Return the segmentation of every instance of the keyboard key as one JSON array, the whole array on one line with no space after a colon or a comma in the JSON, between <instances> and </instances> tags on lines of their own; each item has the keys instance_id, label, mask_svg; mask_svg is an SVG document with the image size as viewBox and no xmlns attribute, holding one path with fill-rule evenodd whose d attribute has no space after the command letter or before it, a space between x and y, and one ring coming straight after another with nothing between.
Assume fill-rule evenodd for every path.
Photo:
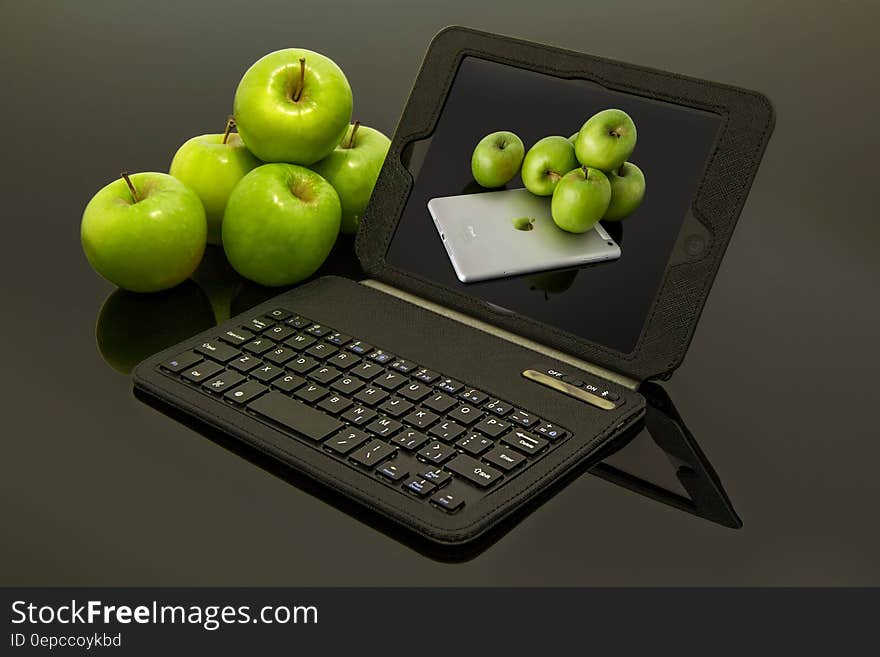
<instances>
[{"instance_id":1,"label":"keyboard key","mask_svg":"<svg viewBox=\"0 0 880 657\"><path fill-rule=\"evenodd\" d=\"M375 363L367 361L361 361L358 365L351 369L350 373L363 379L369 381L384 371L381 366Z\"/></svg>"},{"instance_id":2,"label":"keyboard key","mask_svg":"<svg viewBox=\"0 0 880 657\"><path fill-rule=\"evenodd\" d=\"M202 387L211 392L219 393L236 386L244 380L244 376L234 371L228 370L205 380Z\"/></svg>"},{"instance_id":3,"label":"keyboard key","mask_svg":"<svg viewBox=\"0 0 880 657\"><path fill-rule=\"evenodd\" d=\"M333 417L314 409L279 392L272 391L249 403L247 407L254 412L314 441L321 441L344 427L342 423Z\"/></svg>"},{"instance_id":4,"label":"keyboard key","mask_svg":"<svg viewBox=\"0 0 880 657\"><path fill-rule=\"evenodd\" d=\"M441 418L438 415L426 409L418 408L403 418L403 421L407 424L420 429L425 429Z\"/></svg>"},{"instance_id":5,"label":"keyboard key","mask_svg":"<svg viewBox=\"0 0 880 657\"><path fill-rule=\"evenodd\" d=\"M474 406L462 405L449 413L449 418L464 425L469 425L479 420L483 416L483 412Z\"/></svg>"},{"instance_id":6,"label":"keyboard key","mask_svg":"<svg viewBox=\"0 0 880 657\"><path fill-rule=\"evenodd\" d=\"M527 428L532 426L538 422L538 418L535 416L523 410L518 409L508 416L507 416L506 420Z\"/></svg>"},{"instance_id":7,"label":"keyboard key","mask_svg":"<svg viewBox=\"0 0 880 657\"><path fill-rule=\"evenodd\" d=\"M312 403L316 402L329 394L329 390L315 384L307 384L295 392L295 396L306 402Z\"/></svg>"},{"instance_id":8,"label":"keyboard key","mask_svg":"<svg viewBox=\"0 0 880 657\"><path fill-rule=\"evenodd\" d=\"M445 492L439 492L432 496L430 501L449 512L454 512L464 505L464 501L456 494Z\"/></svg>"},{"instance_id":9,"label":"keyboard key","mask_svg":"<svg viewBox=\"0 0 880 657\"><path fill-rule=\"evenodd\" d=\"M341 369L348 369L354 367L360 362L360 358L349 352L344 351L340 351L326 360L327 364L332 365Z\"/></svg>"},{"instance_id":10,"label":"keyboard key","mask_svg":"<svg viewBox=\"0 0 880 657\"><path fill-rule=\"evenodd\" d=\"M443 393L438 393L425 400L424 405L440 413L445 413L450 408L454 406L458 403L455 398Z\"/></svg>"},{"instance_id":11,"label":"keyboard key","mask_svg":"<svg viewBox=\"0 0 880 657\"><path fill-rule=\"evenodd\" d=\"M286 365L287 368L301 375L309 372L318 366L319 362L307 356L301 356L289 361Z\"/></svg>"},{"instance_id":12,"label":"keyboard key","mask_svg":"<svg viewBox=\"0 0 880 657\"><path fill-rule=\"evenodd\" d=\"M315 337L302 333L298 333L285 340L285 344L298 351L303 352L318 341Z\"/></svg>"},{"instance_id":13,"label":"keyboard key","mask_svg":"<svg viewBox=\"0 0 880 657\"><path fill-rule=\"evenodd\" d=\"M393 438L391 442L402 447L408 451L414 451L418 449L429 440L426 435L413 429L406 429Z\"/></svg>"},{"instance_id":14,"label":"keyboard key","mask_svg":"<svg viewBox=\"0 0 880 657\"><path fill-rule=\"evenodd\" d=\"M350 351L359 355L364 355L368 353L373 349L372 345L371 345L360 340L356 340L347 345L346 349Z\"/></svg>"},{"instance_id":15,"label":"keyboard key","mask_svg":"<svg viewBox=\"0 0 880 657\"><path fill-rule=\"evenodd\" d=\"M399 481L408 475L408 473L402 465L394 463L388 463L377 468L376 472L382 476L394 482Z\"/></svg>"},{"instance_id":16,"label":"keyboard key","mask_svg":"<svg viewBox=\"0 0 880 657\"><path fill-rule=\"evenodd\" d=\"M455 474L482 488L487 487L497 481L503 476L501 472L469 456L463 454L459 454L446 465L446 468Z\"/></svg>"},{"instance_id":17,"label":"keyboard key","mask_svg":"<svg viewBox=\"0 0 880 657\"><path fill-rule=\"evenodd\" d=\"M357 448L349 455L352 460L361 465L369 467L374 466L380 463L391 456L396 452L396 447L390 445L382 441L374 439L370 442Z\"/></svg>"},{"instance_id":18,"label":"keyboard key","mask_svg":"<svg viewBox=\"0 0 880 657\"><path fill-rule=\"evenodd\" d=\"M333 367L323 366L310 372L308 375L309 378L322 384L328 384L336 379L341 375L340 371Z\"/></svg>"},{"instance_id":19,"label":"keyboard key","mask_svg":"<svg viewBox=\"0 0 880 657\"><path fill-rule=\"evenodd\" d=\"M183 377L188 380L196 383L200 383L204 380L213 376L224 370L223 367L220 365L211 361L205 361L197 365L184 372Z\"/></svg>"},{"instance_id":20,"label":"keyboard key","mask_svg":"<svg viewBox=\"0 0 880 657\"><path fill-rule=\"evenodd\" d=\"M368 355L368 358L378 363L383 364L387 364L395 358L393 354L386 352L382 350L375 350Z\"/></svg>"},{"instance_id":21,"label":"keyboard key","mask_svg":"<svg viewBox=\"0 0 880 657\"><path fill-rule=\"evenodd\" d=\"M396 418L408 412L413 408L413 404L405 400L395 397L386 401L380 405L379 409L392 417Z\"/></svg>"},{"instance_id":22,"label":"keyboard key","mask_svg":"<svg viewBox=\"0 0 880 657\"><path fill-rule=\"evenodd\" d=\"M405 383L406 383L406 378L400 373L390 371L386 371L381 375L373 379L372 383L389 391L394 391Z\"/></svg>"},{"instance_id":23,"label":"keyboard key","mask_svg":"<svg viewBox=\"0 0 880 657\"><path fill-rule=\"evenodd\" d=\"M163 368L176 373L190 367L203 360L202 356L192 351L186 351L164 361L161 365Z\"/></svg>"},{"instance_id":24,"label":"keyboard key","mask_svg":"<svg viewBox=\"0 0 880 657\"><path fill-rule=\"evenodd\" d=\"M337 415L342 413L354 404L346 398L339 395L330 395L318 404L319 408L328 412L334 415Z\"/></svg>"},{"instance_id":25,"label":"keyboard key","mask_svg":"<svg viewBox=\"0 0 880 657\"><path fill-rule=\"evenodd\" d=\"M374 406L378 404L388 397L388 393L378 388L372 387L367 387L355 395L355 400L368 405Z\"/></svg>"},{"instance_id":26,"label":"keyboard key","mask_svg":"<svg viewBox=\"0 0 880 657\"><path fill-rule=\"evenodd\" d=\"M282 365L297 356L296 352L292 349L287 347L278 347L264 354L265 359L277 365Z\"/></svg>"},{"instance_id":27,"label":"keyboard key","mask_svg":"<svg viewBox=\"0 0 880 657\"><path fill-rule=\"evenodd\" d=\"M266 317L274 321L282 321L290 317L291 313L281 308L277 308L273 310L266 314Z\"/></svg>"},{"instance_id":28,"label":"keyboard key","mask_svg":"<svg viewBox=\"0 0 880 657\"><path fill-rule=\"evenodd\" d=\"M441 464L448 459L457 453L453 447L437 441L430 443L417 452L417 456L423 460L435 465Z\"/></svg>"},{"instance_id":29,"label":"keyboard key","mask_svg":"<svg viewBox=\"0 0 880 657\"><path fill-rule=\"evenodd\" d=\"M299 315L296 315L291 318L285 321L285 323L290 326L297 330L305 329L313 323L310 319L303 317Z\"/></svg>"},{"instance_id":30,"label":"keyboard key","mask_svg":"<svg viewBox=\"0 0 880 657\"><path fill-rule=\"evenodd\" d=\"M478 390L472 389L467 389L459 396L464 400L476 405L480 405L481 404L488 399L488 395Z\"/></svg>"},{"instance_id":31,"label":"keyboard key","mask_svg":"<svg viewBox=\"0 0 880 657\"><path fill-rule=\"evenodd\" d=\"M399 394L414 402L418 402L428 396L432 391L426 384L412 382L397 390Z\"/></svg>"},{"instance_id":32,"label":"keyboard key","mask_svg":"<svg viewBox=\"0 0 880 657\"><path fill-rule=\"evenodd\" d=\"M382 437L390 437L403 427L400 422L389 418L381 417L367 425L367 430L376 435Z\"/></svg>"},{"instance_id":33,"label":"keyboard key","mask_svg":"<svg viewBox=\"0 0 880 657\"><path fill-rule=\"evenodd\" d=\"M255 378L264 383L270 382L284 373L284 370L280 367L268 364L263 364L250 372L250 376Z\"/></svg>"},{"instance_id":34,"label":"keyboard key","mask_svg":"<svg viewBox=\"0 0 880 657\"><path fill-rule=\"evenodd\" d=\"M244 351L259 356L276 346L274 342L266 338L259 337L253 340L243 346Z\"/></svg>"},{"instance_id":35,"label":"keyboard key","mask_svg":"<svg viewBox=\"0 0 880 657\"><path fill-rule=\"evenodd\" d=\"M243 355L236 359L235 359L229 363L229 367L230 367L240 372L246 373L262 364L262 361L251 355Z\"/></svg>"},{"instance_id":36,"label":"keyboard key","mask_svg":"<svg viewBox=\"0 0 880 657\"><path fill-rule=\"evenodd\" d=\"M465 432L465 428L452 421L445 421L436 425L430 429L429 434L438 438L451 442L458 438L461 434Z\"/></svg>"},{"instance_id":37,"label":"keyboard key","mask_svg":"<svg viewBox=\"0 0 880 657\"><path fill-rule=\"evenodd\" d=\"M424 383L430 384L434 382L441 377L437 372L424 368L417 370L412 377Z\"/></svg>"},{"instance_id":38,"label":"keyboard key","mask_svg":"<svg viewBox=\"0 0 880 657\"><path fill-rule=\"evenodd\" d=\"M528 455L532 455L538 453L548 445L548 441L529 432L520 430L514 430L504 436L501 440L505 443Z\"/></svg>"},{"instance_id":39,"label":"keyboard key","mask_svg":"<svg viewBox=\"0 0 880 657\"><path fill-rule=\"evenodd\" d=\"M239 404L245 404L268 389L265 386L253 380L245 382L234 389L226 392L224 397L229 400Z\"/></svg>"},{"instance_id":40,"label":"keyboard key","mask_svg":"<svg viewBox=\"0 0 880 657\"><path fill-rule=\"evenodd\" d=\"M359 426L371 421L371 420L377 416L376 412L369 408L364 406L357 406L350 409L342 416L343 420Z\"/></svg>"},{"instance_id":41,"label":"keyboard key","mask_svg":"<svg viewBox=\"0 0 880 657\"><path fill-rule=\"evenodd\" d=\"M320 342L306 349L305 353L313 357L322 359L327 358L335 354L339 349L327 343Z\"/></svg>"},{"instance_id":42,"label":"keyboard key","mask_svg":"<svg viewBox=\"0 0 880 657\"><path fill-rule=\"evenodd\" d=\"M346 395L352 395L365 386L365 383L357 377L347 376L343 376L332 384L331 388L332 388Z\"/></svg>"},{"instance_id":43,"label":"keyboard key","mask_svg":"<svg viewBox=\"0 0 880 657\"><path fill-rule=\"evenodd\" d=\"M418 366L410 361L400 359L392 362L389 367L394 370L406 374L408 374L417 368Z\"/></svg>"},{"instance_id":44,"label":"keyboard key","mask_svg":"<svg viewBox=\"0 0 880 657\"><path fill-rule=\"evenodd\" d=\"M537 426L534 431L544 437L552 441L560 440L567 435L566 431L549 422L545 422Z\"/></svg>"},{"instance_id":45,"label":"keyboard key","mask_svg":"<svg viewBox=\"0 0 880 657\"><path fill-rule=\"evenodd\" d=\"M338 332L334 332L326 337L326 341L340 347L345 345L351 340L351 336Z\"/></svg>"},{"instance_id":46,"label":"keyboard key","mask_svg":"<svg viewBox=\"0 0 880 657\"><path fill-rule=\"evenodd\" d=\"M435 469L428 469L420 473L420 476L433 484L438 488L443 486L449 482L452 478L449 473L439 468Z\"/></svg>"},{"instance_id":47,"label":"keyboard key","mask_svg":"<svg viewBox=\"0 0 880 657\"><path fill-rule=\"evenodd\" d=\"M306 330L307 333L316 337L323 337L333 332L332 328L316 323L309 326Z\"/></svg>"},{"instance_id":48,"label":"keyboard key","mask_svg":"<svg viewBox=\"0 0 880 657\"><path fill-rule=\"evenodd\" d=\"M494 399L485 404L483 408L497 416L502 417L512 410L512 405L498 399Z\"/></svg>"},{"instance_id":49,"label":"keyboard key","mask_svg":"<svg viewBox=\"0 0 880 657\"><path fill-rule=\"evenodd\" d=\"M243 327L256 333L260 333L274 324L273 321L265 318L257 317L245 322Z\"/></svg>"},{"instance_id":50,"label":"keyboard key","mask_svg":"<svg viewBox=\"0 0 880 657\"><path fill-rule=\"evenodd\" d=\"M263 335L278 342L283 341L295 334L295 330L289 326L280 324L271 327L264 332Z\"/></svg>"},{"instance_id":51,"label":"keyboard key","mask_svg":"<svg viewBox=\"0 0 880 657\"><path fill-rule=\"evenodd\" d=\"M456 441L455 445L467 453L473 456L478 456L486 451L493 446L493 441L479 434L474 433L470 433Z\"/></svg>"},{"instance_id":52,"label":"keyboard key","mask_svg":"<svg viewBox=\"0 0 880 657\"><path fill-rule=\"evenodd\" d=\"M510 429L511 424L494 417L486 417L472 428L492 438L496 438L503 433Z\"/></svg>"},{"instance_id":53,"label":"keyboard key","mask_svg":"<svg viewBox=\"0 0 880 657\"><path fill-rule=\"evenodd\" d=\"M272 381L272 387L276 388L284 392L292 392L306 383L305 379L295 374L288 373Z\"/></svg>"},{"instance_id":54,"label":"keyboard key","mask_svg":"<svg viewBox=\"0 0 880 657\"><path fill-rule=\"evenodd\" d=\"M432 483L421 477L413 477L403 484L404 489L415 494L420 497L424 497L433 492L436 488Z\"/></svg>"},{"instance_id":55,"label":"keyboard key","mask_svg":"<svg viewBox=\"0 0 880 657\"><path fill-rule=\"evenodd\" d=\"M499 446L482 457L487 461L498 467L504 471L509 471L517 467L527 460L524 456L514 450Z\"/></svg>"},{"instance_id":56,"label":"keyboard key","mask_svg":"<svg viewBox=\"0 0 880 657\"><path fill-rule=\"evenodd\" d=\"M365 433L357 429L349 428L345 428L334 435L323 443L325 447L339 454L346 454L359 446L369 440L369 436Z\"/></svg>"},{"instance_id":57,"label":"keyboard key","mask_svg":"<svg viewBox=\"0 0 880 657\"><path fill-rule=\"evenodd\" d=\"M454 379L444 378L434 385L440 390L452 394L456 394L464 388L464 385Z\"/></svg>"},{"instance_id":58,"label":"keyboard key","mask_svg":"<svg viewBox=\"0 0 880 657\"><path fill-rule=\"evenodd\" d=\"M217 341L207 341L196 347L195 351L209 357L213 360L223 363L227 363L240 355L239 351L228 345Z\"/></svg>"},{"instance_id":59,"label":"keyboard key","mask_svg":"<svg viewBox=\"0 0 880 657\"><path fill-rule=\"evenodd\" d=\"M254 334L249 331L243 330L244 329L238 330L230 329L221 334L220 339L234 346L239 346L254 338Z\"/></svg>"}]
</instances>

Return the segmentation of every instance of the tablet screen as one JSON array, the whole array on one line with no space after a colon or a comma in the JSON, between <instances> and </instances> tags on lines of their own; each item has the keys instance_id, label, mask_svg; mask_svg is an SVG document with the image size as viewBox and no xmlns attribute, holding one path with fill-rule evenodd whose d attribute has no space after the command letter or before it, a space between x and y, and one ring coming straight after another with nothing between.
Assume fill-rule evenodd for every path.
<instances>
[{"instance_id":1,"label":"tablet screen","mask_svg":"<svg viewBox=\"0 0 880 657\"><path fill-rule=\"evenodd\" d=\"M411 168L415 182L386 254L386 261L395 268L622 353L632 352L646 323L682 225L699 186L722 123L721 115L604 88L586 80L565 79L473 57L465 57L458 69L434 131ZM461 283L427 205L433 199L525 187L521 170L500 187L482 187L474 178L471 163L475 147L486 135L505 130L518 136L527 152L539 139L554 135L569 138L593 115L607 109L622 109L632 120L638 132L635 146L627 160L637 165L646 179L643 200L621 220L602 220L600 224L620 248L620 257L582 266L556 268L471 282ZM622 200L623 194L609 201L603 190L591 191L584 196L577 190L553 214L555 229L571 235L600 210L587 206ZM577 152L602 160L605 143L592 132ZM510 230L522 230L524 217L511 217ZM479 226L480 216L467 217L472 226Z\"/></svg>"}]
</instances>

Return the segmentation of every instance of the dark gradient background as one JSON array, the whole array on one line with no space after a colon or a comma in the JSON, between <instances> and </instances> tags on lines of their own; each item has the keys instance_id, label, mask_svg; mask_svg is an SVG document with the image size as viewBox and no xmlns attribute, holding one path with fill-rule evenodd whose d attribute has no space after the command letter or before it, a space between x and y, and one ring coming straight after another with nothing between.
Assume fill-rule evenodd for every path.
<instances>
[{"instance_id":1,"label":"dark gradient background","mask_svg":"<svg viewBox=\"0 0 880 657\"><path fill-rule=\"evenodd\" d=\"M213 2L5 2L0 5L0 119L3 127L2 190L2 452L0 456L0 584L259 585L880 584L878 392L878 297L880 233L876 183L880 106L876 3L765 2L498 2ZM778 114L775 132L684 365L665 387L722 478L745 526L731 531L586 474L571 484L478 558L460 565L438 564L267 473L133 399L128 379L106 366L95 347L95 318L112 287L90 271L78 243L79 218L87 199L121 170L166 170L176 147L191 135L222 130L237 81L249 64L270 50L297 44L328 53L353 82L356 118L391 133L431 35L450 22L468 25L760 90L772 99ZM344 241L328 269L352 270ZM261 296L245 288L236 304ZM172 298L167 314L181 312Z\"/></svg>"}]
</instances>

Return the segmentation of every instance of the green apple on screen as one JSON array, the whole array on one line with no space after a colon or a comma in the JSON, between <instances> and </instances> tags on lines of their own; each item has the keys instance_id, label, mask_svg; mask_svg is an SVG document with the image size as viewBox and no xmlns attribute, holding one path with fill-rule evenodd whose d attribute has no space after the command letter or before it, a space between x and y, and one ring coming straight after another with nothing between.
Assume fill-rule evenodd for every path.
<instances>
[{"instance_id":1,"label":"green apple on screen","mask_svg":"<svg viewBox=\"0 0 880 657\"><path fill-rule=\"evenodd\" d=\"M522 164L522 179L527 189L534 194L540 196L551 196L559 180L568 172L578 167L574 147L568 139L560 136L548 136L535 143L526 154Z\"/></svg>"},{"instance_id":2,"label":"green apple on screen","mask_svg":"<svg viewBox=\"0 0 880 657\"><path fill-rule=\"evenodd\" d=\"M579 131L575 146L577 158L582 165L608 172L618 168L630 157L636 145L637 133L635 124L627 113L619 109L606 109L595 114L586 121Z\"/></svg>"},{"instance_id":3,"label":"green apple on screen","mask_svg":"<svg viewBox=\"0 0 880 657\"><path fill-rule=\"evenodd\" d=\"M602 219L608 221L615 221L623 219L633 213L640 205L644 197L646 189L646 184L644 175L640 168L631 162L625 162L620 168L607 174L611 189L611 201Z\"/></svg>"},{"instance_id":4,"label":"green apple on screen","mask_svg":"<svg viewBox=\"0 0 880 657\"><path fill-rule=\"evenodd\" d=\"M261 165L245 175L230 195L222 223L222 244L228 259L233 268L244 277L265 286L282 286L300 282L315 272L326 259L338 236L342 211L339 197L331 184L318 174L302 166L280 163Z\"/></svg>"},{"instance_id":5,"label":"green apple on screen","mask_svg":"<svg viewBox=\"0 0 880 657\"><path fill-rule=\"evenodd\" d=\"M97 192L84 209L81 225L81 240L88 261L99 274L121 288L136 292L153 292L173 287L188 278L198 266L206 246L207 223L202 203L196 193L171 175L153 172L126 174Z\"/></svg>"},{"instance_id":6,"label":"green apple on screen","mask_svg":"<svg viewBox=\"0 0 880 657\"><path fill-rule=\"evenodd\" d=\"M471 162L471 168L474 179L482 186L488 188L494 188L501 187L515 177L519 171L525 154L525 150L522 140L512 132L502 131L488 134L478 143L473 152Z\"/></svg>"},{"instance_id":7,"label":"green apple on screen","mask_svg":"<svg viewBox=\"0 0 880 657\"><path fill-rule=\"evenodd\" d=\"M553 193L551 204L551 216L558 227L572 233L583 233L592 229L605 213L611 200L611 186L605 174L597 169L584 166L569 172L560 180Z\"/></svg>"},{"instance_id":8,"label":"green apple on screen","mask_svg":"<svg viewBox=\"0 0 880 657\"><path fill-rule=\"evenodd\" d=\"M234 122L230 119L223 134L210 134L194 137L185 142L176 153L171 163L169 173L192 189L200 198L204 207L208 225L208 244L220 244L222 216L231 190L243 176L261 163L245 146L239 135L231 132Z\"/></svg>"},{"instance_id":9,"label":"green apple on screen","mask_svg":"<svg viewBox=\"0 0 880 657\"><path fill-rule=\"evenodd\" d=\"M327 156L340 142L350 123L353 104L351 88L343 72L331 59L310 50L290 48L276 51L262 57L247 70L236 89L234 100L234 115L240 137L254 155L265 162L285 162L308 166Z\"/></svg>"},{"instance_id":10,"label":"green apple on screen","mask_svg":"<svg viewBox=\"0 0 880 657\"><path fill-rule=\"evenodd\" d=\"M359 226L361 216L366 208L391 143L388 137L379 131L356 122L329 155L311 167L316 172L326 179L335 189L339 197L342 208L341 233L354 234Z\"/></svg>"}]
</instances>

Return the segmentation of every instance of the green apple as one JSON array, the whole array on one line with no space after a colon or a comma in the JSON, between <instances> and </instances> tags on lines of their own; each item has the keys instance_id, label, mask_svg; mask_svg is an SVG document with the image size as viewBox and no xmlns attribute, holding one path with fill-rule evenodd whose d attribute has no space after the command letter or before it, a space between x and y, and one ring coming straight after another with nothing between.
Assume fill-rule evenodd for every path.
<instances>
[{"instance_id":1,"label":"green apple","mask_svg":"<svg viewBox=\"0 0 880 657\"><path fill-rule=\"evenodd\" d=\"M637 137L636 126L628 114L621 109L606 109L595 114L586 121L579 131L575 146L577 158L582 165L608 172L618 168L629 158L635 148Z\"/></svg>"},{"instance_id":2,"label":"green apple","mask_svg":"<svg viewBox=\"0 0 880 657\"><path fill-rule=\"evenodd\" d=\"M220 244L222 218L226 203L232 189L243 176L262 163L249 152L238 134L230 132L235 123L230 119L223 134L210 134L194 137L185 142L177 151L171 163L169 173L196 192L203 204L208 224L208 244Z\"/></svg>"},{"instance_id":3,"label":"green apple","mask_svg":"<svg viewBox=\"0 0 880 657\"><path fill-rule=\"evenodd\" d=\"M592 229L605 213L611 200L611 187L607 177L600 170L584 166L569 172L559 182L554 191L551 203L551 214L554 221L559 228L572 233L583 233Z\"/></svg>"},{"instance_id":4,"label":"green apple","mask_svg":"<svg viewBox=\"0 0 880 657\"><path fill-rule=\"evenodd\" d=\"M341 218L340 199L331 184L318 174L304 167L291 164L275 163L260 166L245 175L230 195L222 225L222 240L224 249L232 267L247 279L269 287L296 284L314 273L326 259L338 236Z\"/></svg>"},{"instance_id":5,"label":"green apple","mask_svg":"<svg viewBox=\"0 0 880 657\"><path fill-rule=\"evenodd\" d=\"M291 48L276 51L262 57L247 70L237 88L234 99L234 115L241 138L254 155L265 162L284 162L309 166L327 156L339 143L350 122L353 103L351 88L343 72L330 58L309 50Z\"/></svg>"},{"instance_id":6,"label":"green apple","mask_svg":"<svg viewBox=\"0 0 880 657\"><path fill-rule=\"evenodd\" d=\"M330 182L339 196L342 208L341 233L354 234L359 226L361 216L367 206L391 143L388 137L379 131L356 122L345 135L337 147L326 157L314 165L312 169Z\"/></svg>"},{"instance_id":7,"label":"green apple","mask_svg":"<svg viewBox=\"0 0 880 657\"><path fill-rule=\"evenodd\" d=\"M123 374L129 374L134 366L149 356L214 326L214 315L208 299L202 289L192 280L187 280L175 288L148 295L134 293L119 289L111 293L102 305L96 324L95 332L98 349L105 362L115 370Z\"/></svg>"},{"instance_id":8,"label":"green apple","mask_svg":"<svg viewBox=\"0 0 880 657\"><path fill-rule=\"evenodd\" d=\"M579 132L574 133L568 137L569 142L574 146L576 143Z\"/></svg>"},{"instance_id":9,"label":"green apple","mask_svg":"<svg viewBox=\"0 0 880 657\"><path fill-rule=\"evenodd\" d=\"M578 166L574 147L568 139L560 136L548 136L535 143L526 154L522 164L522 180L529 191L539 196L550 196L563 175Z\"/></svg>"},{"instance_id":10,"label":"green apple","mask_svg":"<svg viewBox=\"0 0 880 657\"><path fill-rule=\"evenodd\" d=\"M611 189L611 201L602 219L609 221L621 220L634 212L640 205L644 197L646 187L646 183L644 175L640 168L631 162L625 162L620 168L607 174Z\"/></svg>"},{"instance_id":11,"label":"green apple","mask_svg":"<svg viewBox=\"0 0 880 657\"><path fill-rule=\"evenodd\" d=\"M207 225L204 208L198 196L183 183L168 174L153 172L131 174L123 173L121 178L102 188L87 204L81 221L81 240L88 261L99 274L119 287L136 292L153 292L173 287L188 278L198 266L206 246Z\"/></svg>"},{"instance_id":12,"label":"green apple","mask_svg":"<svg viewBox=\"0 0 880 657\"><path fill-rule=\"evenodd\" d=\"M488 135L479 141L473 152L471 162L471 168L474 179L482 186L488 188L496 188L504 185L517 175L523 160L525 152L522 140L512 132L500 131Z\"/></svg>"}]
</instances>

